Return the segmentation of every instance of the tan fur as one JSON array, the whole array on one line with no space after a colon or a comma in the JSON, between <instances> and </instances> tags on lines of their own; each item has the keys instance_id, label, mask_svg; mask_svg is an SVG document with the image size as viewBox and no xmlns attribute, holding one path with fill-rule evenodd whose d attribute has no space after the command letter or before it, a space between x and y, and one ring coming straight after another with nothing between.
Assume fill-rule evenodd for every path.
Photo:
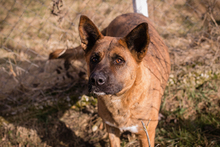
<instances>
[{"instance_id":1,"label":"tan fur","mask_svg":"<svg viewBox=\"0 0 220 147\"><path fill-rule=\"evenodd\" d=\"M145 147L149 145L141 121L143 121L146 125L150 119L151 120L147 128L152 146L154 146L155 130L158 123L158 117L162 96L169 76L170 68L170 62L168 50L166 46L148 19L142 15L133 13L122 15L113 20L107 28L101 33L95 29L98 33L94 35L97 39L94 45L88 51L88 43L86 34L84 28L90 25L93 26L95 25L84 17L81 20L79 26L80 37L84 45L86 61L88 65L88 76L97 69L90 69L90 58L94 52L100 52L100 56L102 59L98 64L101 68L105 66L109 67L115 79L115 84L119 83L123 83L123 88L118 92L114 94L109 94L98 96L98 112L100 116L106 124L109 136L111 147L120 147L120 133L126 128L137 126L137 131L136 133L139 137L141 146ZM139 53L128 49L128 45L126 42L126 35L133 30L141 23L148 23L147 37L149 44L146 45L146 53L145 49ZM108 62L108 57L114 54L118 54L126 60L126 65L119 69Z\"/></svg>"}]
</instances>

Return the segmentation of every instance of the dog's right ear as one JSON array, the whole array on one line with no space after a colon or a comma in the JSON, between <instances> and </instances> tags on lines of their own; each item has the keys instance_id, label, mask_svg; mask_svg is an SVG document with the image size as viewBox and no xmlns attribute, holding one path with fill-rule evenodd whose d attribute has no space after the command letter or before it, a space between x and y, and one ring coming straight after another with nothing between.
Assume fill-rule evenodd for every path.
<instances>
[{"instance_id":1,"label":"dog's right ear","mask_svg":"<svg viewBox=\"0 0 220 147\"><path fill-rule=\"evenodd\" d=\"M99 30L97 28L93 22L87 17L83 15L81 15L79 25L79 33L81 40L81 47L85 50L83 51L88 52L94 45L97 40L103 37L103 36Z\"/></svg>"}]
</instances>

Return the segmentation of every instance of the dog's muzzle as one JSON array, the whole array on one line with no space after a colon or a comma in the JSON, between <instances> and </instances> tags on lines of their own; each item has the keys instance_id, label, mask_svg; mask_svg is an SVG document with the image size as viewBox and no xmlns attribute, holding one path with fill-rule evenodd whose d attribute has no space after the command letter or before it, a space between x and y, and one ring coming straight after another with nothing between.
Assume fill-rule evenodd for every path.
<instances>
[{"instance_id":1,"label":"dog's muzzle","mask_svg":"<svg viewBox=\"0 0 220 147\"><path fill-rule=\"evenodd\" d=\"M90 75L89 82L89 92L91 92L97 95L105 95L105 92L103 92L104 86L105 88L106 80L106 76L105 78L104 74L100 73L93 73Z\"/></svg>"}]
</instances>

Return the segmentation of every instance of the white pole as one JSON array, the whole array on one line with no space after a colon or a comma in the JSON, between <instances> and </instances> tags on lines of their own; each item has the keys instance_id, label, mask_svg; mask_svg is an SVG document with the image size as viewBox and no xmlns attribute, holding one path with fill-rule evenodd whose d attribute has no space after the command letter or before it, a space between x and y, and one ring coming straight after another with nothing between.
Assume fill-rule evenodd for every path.
<instances>
[{"instance_id":1,"label":"white pole","mask_svg":"<svg viewBox=\"0 0 220 147\"><path fill-rule=\"evenodd\" d=\"M140 13L146 16L146 17L150 16L148 14L148 9L147 0L133 0L133 8L135 13Z\"/></svg>"}]
</instances>

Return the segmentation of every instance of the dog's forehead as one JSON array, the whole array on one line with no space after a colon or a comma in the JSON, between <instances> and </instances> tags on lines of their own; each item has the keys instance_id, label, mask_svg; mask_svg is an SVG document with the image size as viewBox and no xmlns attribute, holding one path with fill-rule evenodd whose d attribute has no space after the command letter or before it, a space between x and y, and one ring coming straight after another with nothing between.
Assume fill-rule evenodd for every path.
<instances>
[{"instance_id":1,"label":"dog's forehead","mask_svg":"<svg viewBox=\"0 0 220 147\"><path fill-rule=\"evenodd\" d=\"M118 53L123 52L124 48L125 49L119 42L119 39L121 38L112 37L108 36L104 36L102 39L98 40L95 46L95 50L93 51L102 53L107 54Z\"/></svg>"}]
</instances>

